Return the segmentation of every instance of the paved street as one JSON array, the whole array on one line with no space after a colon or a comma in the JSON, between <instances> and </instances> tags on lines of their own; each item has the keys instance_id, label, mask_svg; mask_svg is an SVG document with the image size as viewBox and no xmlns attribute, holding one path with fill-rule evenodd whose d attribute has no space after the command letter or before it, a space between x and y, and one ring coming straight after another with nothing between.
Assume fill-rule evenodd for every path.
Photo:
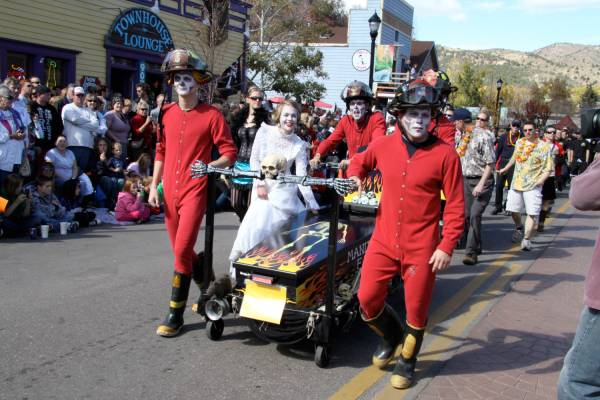
<instances>
[{"instance_id":1,"label":"paved street","mask_svg":"<svg viewBox=\"0 0 600 400\"><path fill-rule=\"evenodd\" d=\"M218 343L207 340L201 318L187 310L185 331L179 338L163 339L153 333L168 308L171 256L163 224L157 223L125 227L102 226L65 237L53 236L47 241L12 240L0 242L0 353L3 361L0 366L1 398L14 399L233 399L307 399L398 398L400 393L388 391L389 372L370 368L370 356L376 337L360 322L348 333L337 338L330 367L320 370L313 362L312 346L306 343L290 347L264 343L255 338L242 320L227 318L224 336ZM463 377L496 372L507 375L544 374L542 396L550 391L573 334L581 306L583 281L599 221L593 214L577 214L573 218L564 193L553 209L562 211L548 223L545 234L534 238L534 252L523 253L511 244L512 221L506 216L484 216L484 253L478 266L466 267L461 264L462 251L456 252L451 269L439 276L431 313L430 334L426 336L418 376L423 378L417 387L401 394L406 398L446 398L448 384L463 388ZM227 271L226 260L239 223L232 213L216 215L215 265L218 274ZM533 344L534 354L520 349L520 359L507 358L495 369L485 362L493 359L486 341L501 344L510 350L514 341ZM513 285L513 291L503 297L504 290L525 273L524 279ZM444 359L456 352L454 359L444 364ZM198 294L193 288L190 301ZM201 234L197 248L204 242Z\"/></svg>"}]
</instances>

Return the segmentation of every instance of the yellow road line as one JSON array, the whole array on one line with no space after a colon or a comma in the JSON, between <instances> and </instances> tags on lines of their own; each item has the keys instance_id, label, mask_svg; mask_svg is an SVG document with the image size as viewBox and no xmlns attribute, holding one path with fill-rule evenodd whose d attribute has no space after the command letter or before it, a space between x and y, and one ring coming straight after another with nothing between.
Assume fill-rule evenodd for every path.
<instances>
[{"instance_id":1,"label":"yellow road line","mask_svg":"<svg viewBox=\"0 0 600 400\"><path fill-rule=\"evenodd\" d=\"M446 354L454 346L462 341L466 335L469 324L478 316L494 301L503 294L502 289L515 277L522 273L526 269L523 265L512 263L507 269L486 291L481 294L481 300L471 305L468 311L458 316L446 330L434 335L437 336L427 347L425 352L419 358L419 363L425 364L442 359L441 355ZM387 386L376 395L375 400L400 399L404 398L411 390L401 391L395 389L390 385L385 385ZM417 375L422 375L422 371L417 371Z\"/></svg>"},{"instance_id":2,"label":"yellow road line","mask_svg":"<svg viewBox=\"0 0 600 400\"><path fill-rule=\"evenodd\" d=\"M484 269L481 273L476 276L464 287L442 306L436 310L430 319L431 323L427 324L431 327L435 327L438 323L443 321L462 304L486 281L516 253L521 248L516 245L507 251L504 255L497 259ZM371 365L363 370L344 385L333 395L328 399L333 400L345 400L356 399L360 396L388 372ZM400 350L399 348L397 356Z\"/></svg>"},{"instance_id":3,"label":"yellow road line","mask_svg":"<svg viewBox=\"0 0 600 400\"><path fill-rule=\"evenodd\" d=\"M493 275L496 270L506 264L520 249L520 245L514 245L476 276L462 289L458 292L448 301L442 306L438 308L430 318L429 327L434 327L440 322L444 321L453 312L468 300L471 295ZM350 400L357 399L380 379L388 373L379 369L371 365L365 368L352 378L328 399L331 400ZM567 200L554 214L558 214L562 213L570 207L570 201ZM547 220L548 225L554 218L550 216ZM399 391L395 391L396 397ZM396 354L399 355L400 348Z\"/></svg>"}]
</instances>

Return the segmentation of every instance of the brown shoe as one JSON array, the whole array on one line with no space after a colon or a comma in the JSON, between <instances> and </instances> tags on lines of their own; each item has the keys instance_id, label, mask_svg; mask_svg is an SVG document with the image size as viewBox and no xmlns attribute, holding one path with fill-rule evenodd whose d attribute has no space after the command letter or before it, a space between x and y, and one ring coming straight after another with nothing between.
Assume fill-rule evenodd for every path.
<instances>
[{"instance_id":1,"label":"brown shoe","mask_svg":"<svg viewBox=\"0 0 600 400\"><path fill-rule=\"evenodd\" d=\"M473 265L477 264L477 255L475 254L466 254L462 262L466 265Z\"/></svg>"}]
</instances>

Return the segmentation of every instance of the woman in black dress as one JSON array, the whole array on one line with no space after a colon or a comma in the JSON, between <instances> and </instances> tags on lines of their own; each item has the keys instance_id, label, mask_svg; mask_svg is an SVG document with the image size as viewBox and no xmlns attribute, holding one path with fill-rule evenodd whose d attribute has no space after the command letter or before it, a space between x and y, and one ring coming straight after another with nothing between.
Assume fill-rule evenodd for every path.
<instances>
[{"instance_id":1,"label":"woman in black dress","mask_svg":"<svg viewBox=\"0 0 600 400\"><path fill-rule=\"evenodd\" d=\"M234 140L238 148L237 160L234 167L243 170L250 170L249 160L256 132L263 122L269 123L270 116L267 110L263 107L264 93L261 89L255 86L251 86L247 91L245 98L245 105L240 111L233 116L231 124L231 132ZM231 190L230 195L232 207L241 221L247 211L249 204L252 186L252 178L233 178L231 182Z\"/></svg>"}]
</instances>

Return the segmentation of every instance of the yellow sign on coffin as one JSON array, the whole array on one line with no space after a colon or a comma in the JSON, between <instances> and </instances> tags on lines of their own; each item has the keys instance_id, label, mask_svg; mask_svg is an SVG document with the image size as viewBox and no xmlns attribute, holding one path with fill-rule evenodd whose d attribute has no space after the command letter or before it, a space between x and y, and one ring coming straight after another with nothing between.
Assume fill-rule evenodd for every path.
<instances>
[{"instance_id":1,"label":"yellow sign on coffin","mask_svg":"<svg viewBox=\"0 0 600 400\"><path fill-rule=\"evenodd\" d=\"M245 282L245 292L240 312L240 316L251 319L268 322L280 325L286 301L286 288L282 286L276 286L264 285L247 279Z\"/></svg>"}]
</instances>

